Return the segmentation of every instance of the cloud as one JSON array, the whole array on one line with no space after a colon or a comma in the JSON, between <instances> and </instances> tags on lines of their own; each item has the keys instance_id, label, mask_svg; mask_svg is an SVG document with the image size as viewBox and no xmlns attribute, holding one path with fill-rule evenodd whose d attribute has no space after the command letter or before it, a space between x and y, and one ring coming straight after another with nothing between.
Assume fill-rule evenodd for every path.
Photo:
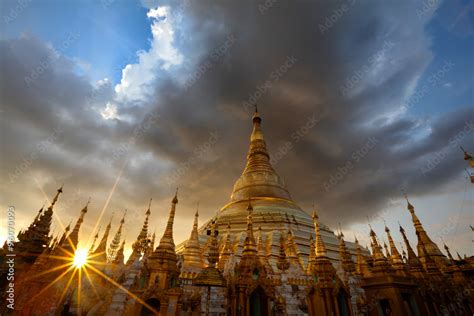
<instances>
[{"instance_id":1,"label":"cloud","mask_svg":"<svg viewBox=\"0 0 474 316\"><path fill-rule=\"evenodd\" d=\"M140 101L145 101L152 96L154 82L160 70L169 70L172 66L181 64L183 61L183 55L174 46L173 16L169 14L169 7L159 7L148 11L147 15L152 22L151 26L152 36L150 50L138 52L138 63L126 65L122 72L122 77L121 81L115 88L118 100L129 102Z\"/></svg>"}]
</instances>

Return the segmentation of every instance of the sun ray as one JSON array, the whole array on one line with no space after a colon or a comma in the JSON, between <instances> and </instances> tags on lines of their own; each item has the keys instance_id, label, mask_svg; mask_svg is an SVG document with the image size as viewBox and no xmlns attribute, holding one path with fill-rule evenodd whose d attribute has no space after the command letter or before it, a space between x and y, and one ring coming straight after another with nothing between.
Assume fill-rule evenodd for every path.
<instances>
[{"instance_id":1,"label":"sun ray","mask_svg":"<svg viewBox=\"0 0 474 316\"><path fill-rule=\"evenodd\" d=\"M103 273L99 270L92 266L87 265L92 269L92 270L109 282L123 291L133 298L135 300L157 315L159 315L159 313L152 307L146 303L141 299L137 296L129 291L125 288Z\"/></svg>"},{"instance_id":2,"label":"sun ray","mask_svg":"<svg viewBox=\"0 0 474 316\"><path fill-rule=\"evenodd\" d=\"M84 267L84 272L86 276L87 280L88 278L89 283L91 286L96 296L97 297L99 298L100 296L94 284L95 283L93 283L88 271L87 270L87 263Z\"/></svg>"},{"instance_id":3,"label":"sun ray","mask_svg":"<svg viewBox=\"0 0 474 316\"><path fill-rule=\"evenodd\" d=\"M65 276L68 272L74 268L75 267L71 266L65 271L61 274L54 280L45 287L39 292L28 300L28 304L31 300L32 301L41 295L56 283Z\"/></svg>"},{"instance_id":4,"label":"sun ray","mask_svg":"<svg viewBox=\"0 0 474 316\"><path fill-rule=\"evenodd\" d=\"M70 266L70 264L68 263L61 265L54 268L49 269L40 273L30 276L25 277L25 281L30 280L32 280L39 277L52 272L63 269L64 268Z\"/></svg>"},{"instance_id":5,"label":"sun ray","mask_svg":"<svg viewBox=\"0 0 474 316\"><path fill-rule=\"evenodd\" d=\"M80 313L81 309L81 296L82 278L82 269L79 269L78 281L78 295L77 293L78 298L77 303L79 311Z\"/></svg>"},{"instance_id":6,"label":"sun ray","mask_svg":"<svg viewBox=\"0 0 474 316\"><path fill-rule=\"evenodd\" d=\"M99 225L102 218L115 191L124 169L128 161L128 157L124 162L118 174L110 192L103 207L92 231L96 231L98 226ZM91 241L91 236L90 234L87 243L88 245Z\"/></svg>"},{"instance_id":7,"label":"sun ray","mask_svg":"<svg viewBox=\"0 0 474 316\"><path fill-rule=\"evenodd\" d=\"M60 297L59 302L62 302L65 295L68 290L73 278L74 278L75 274L76 274L77 270L75 269L69 279Z\"/></svg>"}]
</instances>

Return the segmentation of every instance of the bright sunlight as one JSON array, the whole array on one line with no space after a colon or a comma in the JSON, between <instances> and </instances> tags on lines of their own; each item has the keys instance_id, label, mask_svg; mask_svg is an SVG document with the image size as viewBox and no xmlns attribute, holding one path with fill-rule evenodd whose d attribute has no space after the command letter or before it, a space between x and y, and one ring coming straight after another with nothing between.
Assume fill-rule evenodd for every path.
<instances>
[{"instance_id":1,"label":"bright sunlight","mask_svg":"<svg viewBox=\"0 0 474 316\"><path fill-rule=\"evenodd\" d=\"M80 268L87 263L88 252L84 249L77 249L74 256L73 263L74 266L79 269Z\"/></svg>"}]
</instances>

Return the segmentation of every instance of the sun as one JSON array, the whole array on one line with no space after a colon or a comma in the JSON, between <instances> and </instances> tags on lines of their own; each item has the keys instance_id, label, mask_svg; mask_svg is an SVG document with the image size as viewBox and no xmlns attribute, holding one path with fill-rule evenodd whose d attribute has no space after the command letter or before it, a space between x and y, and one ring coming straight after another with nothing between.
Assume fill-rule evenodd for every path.
<instances>
[{"instance_id":1,"label":"sun","mask_svg":"<svg viewBox=\"0 0 474 316\"><path fill-rule=\"evenodd\" d=\"M87 262L88 257L88 253L87 250L83 249L79 249L77 250L76 251L73 260L73 265L78 269L82 268Z\"/></svg>"}]
</instances>

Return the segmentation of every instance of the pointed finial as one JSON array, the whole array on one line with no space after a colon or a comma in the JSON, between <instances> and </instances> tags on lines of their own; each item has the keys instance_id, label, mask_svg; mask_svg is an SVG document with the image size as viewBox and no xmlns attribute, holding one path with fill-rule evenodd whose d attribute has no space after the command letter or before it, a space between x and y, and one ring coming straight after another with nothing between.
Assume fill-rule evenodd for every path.
<instances>
[{"instance_id":1,"label":"pointed finial","mask_svg":"<svg viewBox=\"0 0 474 316\"><path fill-rule=\"evenodd\" d=\"M125 217L127 213L127 209L125 209L123 216L120 222L122 224L124 224L125 220Z\"/></svg>"},{"instance_id":2,"label":"pointed finial","mask_svg":"<svg viewBox=\"0 0 474 316\"><path fill-rule=\"evenodd\" d=\"M175 196L174 197L172 201L173 204L177 204L178 202L178 197L177 199L178 192L178 188L176 188Z\"/></svg>"},{"instance_id":3,"label":"pointed finial","mask_svg":"<svg viewBox=\"0 0 474 316\"><path fill-rule=\"evenodd\" d=\"M398 223L399 225L399 229L402 234L406 233L405 232L404 228L401 226L400 222Z\"/></svg>"},{"instance_id":4,"label":"pointed finial","mask_svg":"<svg viewBox=\"0 0 474 316\"><path fill-rule=\"evenodd\" d=\"M403 188L402 191L402 192L407 202L407 209L411 211L415 209L414 208L412 204L410 203L406 193Z\"/></svg>"},{"instance_id":5,"label":"pointed finial","mask_svg":"<svg viewBox=\"0 0 474 316\"><path fill-rule=\"evenodd\" d=\"M146 213L147 218L151 213L151 208L152 198L150 198L148 207Z\"/></svg>"},{"instance_id":6,"label":"pointed finial","mask_svg":"<svg viewBox=\"0 0 474 316\"><path fill-rule=\"evenodd\" d=\"M198 200L196 210L195 217L198 217L199 215L199 202Z\"/></svg>"},{"instance_id":7,"label":"pointed finial","mask_svg":"<svg viewBox=\"0 0 474 316\"><path fill-rule=\"evenodd\" d=\"M312 215L313 221L318 219L318 217L315 205L313 204L312 203L313 213Z\"/></svg>"},{"instance_id":8,"label":"pointed finial","mask_svg":"<svg viewBox=\"0 0 474 316\"><path fill-rule=\"evenodd\" d=\"M254 106L255 106L255 111L252 119L254 123L260 123L261 121L261 120L257 107L256 103Z\"/></svg>"}]
</instances>

